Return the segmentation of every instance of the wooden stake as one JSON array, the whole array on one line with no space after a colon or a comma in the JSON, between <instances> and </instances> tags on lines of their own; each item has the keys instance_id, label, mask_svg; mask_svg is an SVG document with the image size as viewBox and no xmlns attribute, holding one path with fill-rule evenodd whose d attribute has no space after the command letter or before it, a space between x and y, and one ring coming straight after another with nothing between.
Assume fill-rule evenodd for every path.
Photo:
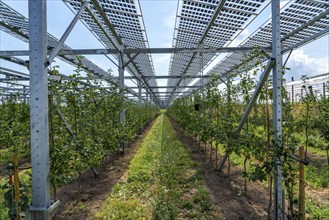
<instances>
[{"instance_id":1,"label":"wooden stake","mask_svg":"<svg viewBox=\"0 0 329 220\"><path fill-rule=\"evenodd\" d=\"M304 169L304 165L303 163L299 163L299 219L301 220L305 220L305 186ZM299 158L300 160L304 160L304 147L302 146L303 147L299 147Z\"/></svg>"}]
</instances>

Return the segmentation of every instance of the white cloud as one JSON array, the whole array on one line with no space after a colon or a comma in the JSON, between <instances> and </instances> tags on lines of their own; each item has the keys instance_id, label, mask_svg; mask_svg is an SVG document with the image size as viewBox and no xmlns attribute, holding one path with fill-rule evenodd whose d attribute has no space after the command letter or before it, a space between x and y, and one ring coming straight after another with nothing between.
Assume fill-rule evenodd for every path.
<instances>
[{"instance_id":1,"label":"white cloud","mask_svg":"<svg viewBox=\"0 0 329 220\"><path fill-rule=\"evenodd\" d=\"M166 27L171 29L172 30L174 29L175 25L176 13L172 13L168 15L164 18L164 23Z\"/></svg>"},{"instance_id":2,"label":"white cloud","mask_svg":"<svg viewBox=\"0 0 329 220\"><path fill-rule=\"evenodd\" d=\"M168 54L164 54L166 55L161 55L155 56L157 57L153 59L153 62L157 64L168 63L169 63L170 57L172 55Z\"/></svg>"},{"instance_id":3,"label":"white cloud","mask_svg":"<svg viewBox=\"0 0 329 220\"><path fill-rule=\"evenodd\" d=\"M172 47L172 41L175 25L176 14L172 12L169 14L167 14L163 20L164 30L166 31L161 32L161 36L160 34L162 41L160 47Z\"/></svg>"},{"instance_id":4,"label":"white cloud","mask_svg":"<svg viewBox=\"0 0 329 220\"><path fill-rule=\"evenodd\" d=\"M311 57L311 56L305 53L303 49L298 49L294 51L293 51L287 65L290 69L291 70L287 73L292 76L300 77L303 75L311 76L328 72L329 68L329 64L328 57L318 58Z\"/></svg>"}]
</instances>

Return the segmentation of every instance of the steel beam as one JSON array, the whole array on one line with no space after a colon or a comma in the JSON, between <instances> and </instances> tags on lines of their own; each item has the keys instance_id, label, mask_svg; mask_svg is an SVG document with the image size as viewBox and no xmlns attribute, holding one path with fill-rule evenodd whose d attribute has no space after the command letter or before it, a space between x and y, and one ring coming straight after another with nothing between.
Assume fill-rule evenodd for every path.
<instances>
[{"instance_id":1,"label":"steel beam","mask_svg":"<svg viewBox=\"0 0 329 220\"><path fill-rule=\"evenodd\" d=\"M251 51L255 48L249 47L220 47L218 48L134 48L122 49L122 54L152 54L173 53L223 53L240 52ZM114 49L76 49L68 50L62 49L64 50L59 50L58 55L92 55L119 54L121 51ZM17 56L28 56L29 52L28 50L18 50L16 51L0 51L0 57ZM270 51L270 47L265 47L263 50ZM51 54L51 51L48 51L48 54Z\"/></svg>"},{"instance_id":2,"label":"steel beam","mask_svg":"<svg viewBox=\"0 0 329 220\"><path fill-rule=\"evenodd\" d=\"M82 6L81 8L72 21L68 27L59 41L57 45L52 51L47 61L47 65L51 65L50 64L57 55L60 50L63 46L65 41L71 32L81 15L84 11L88 3L87 0Z\"/></svg>"},{"instance_id":3,"label":"steel beam","mask_svg":"<svg viewBox=\"0 0 329 220\"><path fill-rule=\"evenodd\" d=\"M30 211L32 220L47 219L51 219L51 213L58 204L58 202L54 205L50 200L49 150L49 143L48 110L48 82L47 69L45 65L47 57L47 27L46 4L46 0L31 0L28 2L29 20L29 44L30 52L29 56L30 64L30 87L32 88L30 92L30 112L31 146L32 185L32 202L29 209Z\"/></svg>"},{"instance_id":4,"label":"steel beam","mask_svg":"<svg viewBox=\"0 0 329 220\"><path fill-rule=\"evenodd\" d=\"M204 39L206 38L211 28L214 24L216 20L224 6L226 2L226 0L222 0L218 5L215 10L213 15L208 24L204 32L200 38L199 42L198 40L198 45L200 45L199 49L203 49L203 47L201 47L203 44ZM189 60L184 71L182 73L182 77L186 73L188 69L196 55L196 53L194 53ZM176 86L180 85L181 79L177 82ZM169 100L172 98L173 94L171 96L170 94ZM173 91L174 91L177 89L175 88Z\"/></svg>"},{"instance_id":5,"label":"steel beam","mask_svg":"<svg viewBox=\"0 0 329 220\"><path fill-rule=\"evenodd\" d=\"M123 100L124 96L124 66L123 57L121 53L119 56L119 70L118 68L119 74L119 93ZM123 127L125 126L125 112L124 105L122 110L121 108L120 115L120 122ZM124 152L125 144L125 140L120 140L120 150L123 154Z\"/></svg>"},{"instance_id":6,"label":"steel beam","mask_svg":"<svg viewBox=\"0 0 329 220\"><path fill-rule=\"evenodd\" d=\"M3 67L0 67L0 70L7 71L5 72L13 76L20 77L25 77L23 76L28 77L30 76L28 74L13 70Z\"/></svg>"},{"instance_id":7,"label":"steel beam","mask_svg":"<svg viewBox=\"0 0 329 220\"><path fill-rule=\"evenodd\" d=\"M297 48L300 47L305 44L309 43L309 42L317 39L323 36L328 34L329 32L329 27L325 28L324 30L317 33L297 43L282 50L282 52L283 54L289 51Z\"/></svg>"},{"instance_id":8,"label":"steel beam","mask_svg":"<svg viewBox=\"0 0 329 220\"><path fill-rule=\"evenodd\" d=\"M281 41L283 42L284 41L289 38L293 36L297 33L301 31L311 25L323 18L327 16L329 14L329 10L327 10L323 12L306 23L302 25L286 35L282 37Z\"/></svg>"},{"instance_id":9,"label":"steel beam","mask_svg":"<svg viewBox=\"0 0 329 220\"><path fill-rule=\"evenodd\" d=\"M252 109L268 77L275 63L275 60L270 60L267 64L267 65L264 71L260 77L260 79L254 92L244 112L242 119L241 119L235 134L239 134L241 131Z\"/></svg>"},{"instance_id":10,"label":"steel beam","mask_svg":"<svg viewBox=\"0 0 329 220\"><path fill-rule=\"evenodd\" d=\"M273 68L273 115L274 137L274 220L284 220L285 216L284 203L282 183L282 163L281 159L282 143L282 82L282 56L280 34L280 0L272 0L271 6L272 12L272 57L275 61Z\"/></svg>"},{"instance_id":11,"label":"steel beam","mask_svg":"<svg viewBox=\"0 0 329 220\"><path fill-rule=\"evenodd\" d=\"M139 78L138 81L138 99L140 106L142 103L142 85L141 78Z\"/></svg>"},{"instance_id":12,"label":"steel beam","mask_svg":"<svg viewBox=\"0 0 329 220\"><path fill-rule=\"evenodd\" d=\"M26 104L27 98L27 93L26 86L23 86L23 103Z\"/></svg>"},{"instance_id":13,"label":"steel beam","mask_svg":"<svg viewBox=\"0 0 329 220\"><path fill-rule=\"evenodd\" d=\"M171 89L178 88L199 88L199 86L177 86L179 87L173 86L158 86L154 87L152 86L147 88L154 89L158 89L156 88L160 89L164 89L171 88ZM127 87L130 89L138 89L138 87Z\"/></svg>"},{"instance_id":14,"label":"steel beam","mask_svg":"<svg viewBox=\"0 0 329 220\"><path fill-rule=\"evenodd\" d=\"M53 104L56 110L58 115L64 124L65 128L67 131L71 136L72 137L74 137L75 136L73 131L71 127L65 118L64 114L62 112L56 102L53 99Z\"/></svg>"},{"instance_id":15,"label":"steel beam","mask_svg":"<svg viewBox=\"0 0 329 220\"><path fill-rule=\"evenodd\" d=\"M251 111L268 77L275 63L275 60L270 60L267 64L267 65L264 71L261 76L256 88L250 100L249 101L247 106L242 117L238 126L235 132L235 135L239 135ZM232 152L232 148L233 147L229 146L228 147L219 166L219 172L221 172L228 157L231 153Z\"/></svg>"},{"instance_id":16,"label":"steel beam","mask_svg":"<svg viewBox=\"0 0 329 220\"><path fill-rule=\"evenodd\" d=\"M1 91L2 90L6 90L19 91L23 91L23 88L18 88L8 87L0 86Z\"/></svg>"}]
</instances>

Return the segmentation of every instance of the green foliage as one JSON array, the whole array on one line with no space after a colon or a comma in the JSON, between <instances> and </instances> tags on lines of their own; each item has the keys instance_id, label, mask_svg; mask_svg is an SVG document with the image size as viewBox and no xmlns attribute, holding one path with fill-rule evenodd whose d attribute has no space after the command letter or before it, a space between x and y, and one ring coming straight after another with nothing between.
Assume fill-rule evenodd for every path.
<instances>
[{"instance_id":1,"label":"green foliage","mask_svg":"<svg viewBox=\"0 0 329 220\"><path fill-rule=\"evenodd\" d=\"M70 76L70 80L63 80L50 82L49 89L49 98L50 112L49 116L50 124L50 148L51 182L54 188L54 192L57 185L65 184L89 167L97 167L103 162L103 158L111 151L118 150L122 140L126 142L132 141L139 130L149 121L157 115L159 111L156 107L147 105L138 105L119 94L118 84L110 82L106 91L101 82L92 78L92 74L88 73L86 83L80 80L82 68L79 64L74 74ZM126 120L124 125L119 122L119 115L121 110L126 111ZM59 112L63 114L67 123L63 122ZM56 67L51 74L58 74ZM67 132L70 127L71 133Z\"/></svg>"},{"instance_id":2,"label":"green foliage","mask_svg":"<svg viewBox=\"0 0 329 220\"><path fill-rule=\"evenodd\" d=\"M29 106L21 100L19 94L14 94L1 99L0 106L0 149L1 153L0 160L1 163L7 163L11 160L13 152L15 152L21 156L25 156L30 153L29 146L29 129L30 125L29 118Z\"/></svg>"},{"instance_id":3,"label":"green foliage","mask_svg":"<svg viewBox=\"0 0 329 220\"><path fill-rule=\"evenodd\" d=\"M314 188L328 188L329 186L329 172L328 165L323 164L319 164L317 165L310 165L305 167L305 171L306 181Z\"/></svg>"},{"instance_id":4,"label":"green foliage","mask_svg":"<svg viewBox=\"0 0 329 220\"><path fill-rule=\"evenodd\" d=\"M305 78L303 90L304 96L301 102L296 104L290 102L287 91L282 86L282 142L275 146L275 132L273 128L273 112L271 103L273 99L272 78L267 81L261 91L258 99L255 103L251 112L240 133L236 133L237 126L250 99L257 82L253 78L265 66L260 66L263 57L257 57L255 63L246 63L230 76L226 76L225 83L226 89L218 90L218 78L214 74L205 88L194 92L192 96L175 100L167 111L170 116L182 127L187 134L192 134L194 138L212 146L219 145L219 154L229 153L232 164L240 166L243 170L242 174L245 180L260 181L266 181L268 177L274 175L274 156L276 155L281 165L283 173L283 183L288 201L289 207L288 217L292 219L295 214L295 205L293 200L298 182L298 162L291 157L296 157L298 147L302 145L310 148L311 152L318 153L322 149L321 155L325 156L324 150L329 149L328 133L329 129L329 99L323 97L319 100L315 97ZM327 187L328 179L327 167L308 165L306 169L306 182L313 187ZM250 54L245 54L246 58L261 53L258 47ZM193 109L196 104L202 106L198 112ZM237 76L237 84L231 83L233 76ZM282 67L283 75L290 68Z\"/></svg>"},{"instance_id":5,"label":"green foliage","mask_svg":"<svg viewBox=\"0 0 329 220\"><path fill-rule=\"evenodd\" d=\"M109 152L119 150L121 142L127 143L133 140L138 132L142 130L145 125L159 114L159 109L153 105L147 104L138 104L119 94L119 89L117 83L108 82L106 91L100 80L92 79L93 75L87 72L86 77L82 77L83 71L81 65L77 65L74 73L67 78L61 78L58 80L49 80L48 86L49 90L48 98L49 102L49 132L50 154L50 181L53 188L54 196L56 200L56 188L71 181L78 176L87 168L94 168L103 163L105 157ZM30 153L30 140L29 132L30 128L29 115L29 105L23 101L20 94L1 99L0 118L0 162L9 162L13 153L16 152L22 157L27 157ZM120 123L119 115L121 110L126 111L126 119L125 124ZM52 75L58 75L59 71L58 66L54 66L49 73ZM80 60L81 56L76 58Z\"/></svg>"},{"instance_id":6,"label":"green foliage","mask_svg":"<svg viewBox=\"0 0 329 220\"><path fill-rule=\"evenodd\" d=\"M2 216L4 217L0 219L6 219L10 218L7 216L16 216L16 212L15 205L13 190L14 190L14 181L12 185L10 185L9 180L9 178L4 178L0 183L1 187L0 192L0 217ZM28 208L31 202L31 171L23 171L25 172L21 172L19 177L20 179L19 183L20 189L20 199L18 205L20 207L21 213L26 211Z\"/></svg>"},{"instance_id":7,"label":"green foliage","mask_svg":"<svg viewBox=\"0 0 329 220\"><path fill-rule=\"evenodd\" d=\"M306 199L306 213L308 213L311 220L312 219L329 219L329 206L324 204L322 204L312 199Z\"/></svg>"}]
</instances>

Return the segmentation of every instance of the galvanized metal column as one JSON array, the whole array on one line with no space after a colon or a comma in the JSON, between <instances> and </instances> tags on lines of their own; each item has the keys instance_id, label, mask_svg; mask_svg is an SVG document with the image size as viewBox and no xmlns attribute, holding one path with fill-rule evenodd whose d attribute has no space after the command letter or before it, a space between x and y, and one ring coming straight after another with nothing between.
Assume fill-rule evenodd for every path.
<instances>
[{"instance_id":1,"label":"galvanized metal column","mask_svg":"<svg viewBox=\"0 0 329 220\"><path fill-rule=\"evenodd\" d=\"M121 52L119 55L119 70L118 68L119 74L119 93L122 99L124 98L124 67L123 56ZM120 112L120 122L123 127L125 126L125 106L123 106L123 108ZM121 139L123 140L120 140L120 148L119 150L124 153L125 144L125 140Z\"/></svg>"},{"instance_id":2,"label":"galvanized metal column","mask_svg":"<svg viewBox=\"0 0 329 220\"><path fill-rule=\"evenodd\" d=\"M30 83L30 113L31 149L32 181L32 203L30 209L32 219L50 219L47 211L50 204L50 192L49 159L49 145L48 112L48 80L47 71L45 63L47 58L47 31L46 8L46 0L29 0L29 49L30 53L29 57Z\"/></svg>"},{"instance_id":3,"label":"galvanized metal column","mask_svg":"<svg viewBox=\"0 0 329 220\"><path fill-rule=\"evenodd\" d=\"M292 99L291 98L292 102L293 104L294 102L294 85L292 84L291 94L293 95L291 95ZM292 77L292 81L294 81L294 77Z\"/></svg>"},{"instance_id":4,"label":"galvanized metal column","mask_svg":"<svg viewBox=\"0 0 329 220\"><path fill-rule=\"evenodd\" d=\"M26 86L23 86L23 103L26 104L27 99L27 95Z\"/></svg>"},{"instance_id":5,"label":"galvanized metal column","mask_svg":"<svg viewBox=\"0 0 329 220\"><path fill-rule=\"evenodd\" d=\"M138 78L138 97L139 103L141 106L142 102L142 83L140 75Z\"/></svg>"},{"instance_id":6,"label":"galvanized metal column","mask_svg":"<svg viewBox=\"0 0 329 220\"><path fill-rule=\"evenodd\" d=\"M273 114L274 136L274 164L275 168L274 173L274 219L284 219L285 217L284 202L282 184L281 152L282 142L282 96L281 92L282 88L282 57L281 50L280 27L280 0L272 0L272 57L275 61L273 69Z\"/></svg>"}]
</instances>

